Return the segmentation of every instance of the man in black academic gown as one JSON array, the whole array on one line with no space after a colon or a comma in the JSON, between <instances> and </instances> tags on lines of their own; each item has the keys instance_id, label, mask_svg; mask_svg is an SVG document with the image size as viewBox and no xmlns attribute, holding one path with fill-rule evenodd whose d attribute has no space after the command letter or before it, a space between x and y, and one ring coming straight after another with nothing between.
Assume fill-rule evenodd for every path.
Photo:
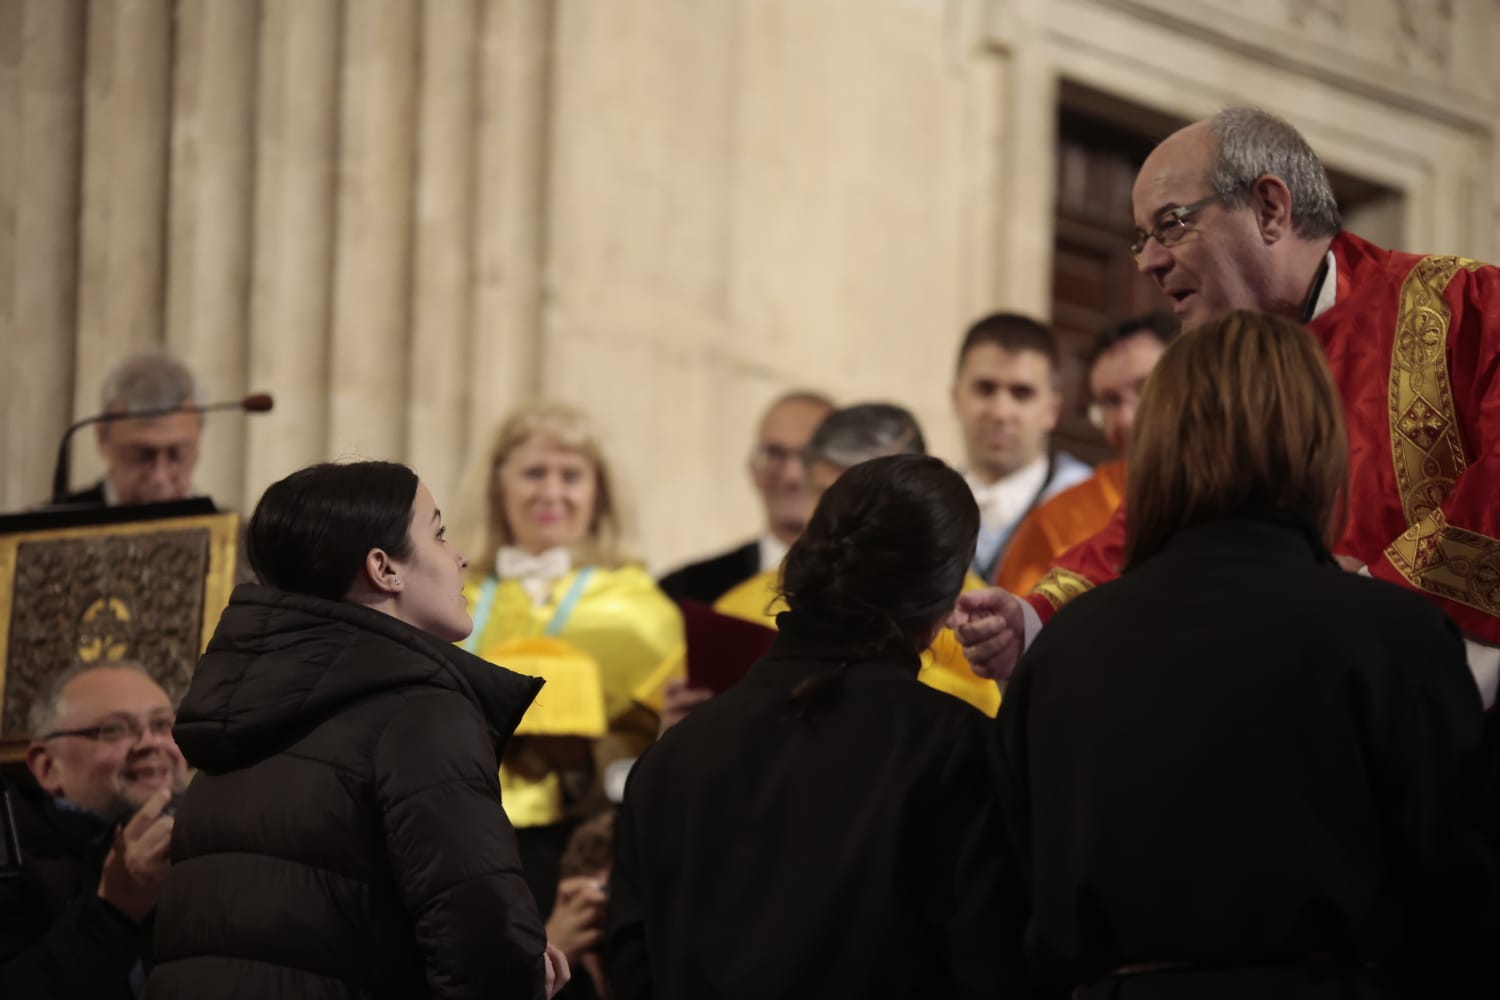
<instances>
[{"instance_id":1,"label":"man in black academic gown","mask_svg":"<svg viewBox=\"0 0 1500 1000\"><path fill-rule=\"evenodd\" d=\"M199 412L181 412L153 418L112 420L95 425L96 444L106 467L105 476L91 486L66 496L61 502L67 506L96 507L150 503L185 499L193 494L193 476L198 460L203 418ZM128 358L107 376L101 392L101 413L187 408L199 401L196 379L184 365L166 355L150 353Z\"/></svg>"},{"instance_id":2,"label":"man in black academic gown","mask_svg":"<svg viewBox=\"0 0 1500 1000\"><path fill-rule=\"evenodd\" d=\"M818 393L799 391L785 394L773 403L762 419L749 465L751 479L764 504L766 523L761 535L730 551L679 568L661 579L660 588L676 601L691 600L710 605L733 586L765 570L778 567L787 550L801 532L812 509L801 454L821 420L833 409L831 401Z\"/></svg>"}]
</instances>

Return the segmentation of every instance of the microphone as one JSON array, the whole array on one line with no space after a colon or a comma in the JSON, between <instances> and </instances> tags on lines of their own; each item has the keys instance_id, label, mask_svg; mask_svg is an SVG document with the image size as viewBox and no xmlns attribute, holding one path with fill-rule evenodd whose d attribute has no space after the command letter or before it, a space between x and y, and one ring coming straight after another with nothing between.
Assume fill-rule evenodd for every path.
<instances>
[{"instance_id":1,"label":"microphone","mask_svg":"<svg viewBox=\"0 0 1500 1000\"><path fill-rule=\"evenodd\" d=\"M51 504L62 503L67 493L70 474L70 439L75 432L89 425L132 419L147 419L183 413L204 413L226 410L238 410L250 413L263 413L272 410L275 401L269 393L260 392L248 395L239 400L200 405L133 411L111 411L87 417L69 426L60 440L54 472Z\"/></svg>"}]
</instances>

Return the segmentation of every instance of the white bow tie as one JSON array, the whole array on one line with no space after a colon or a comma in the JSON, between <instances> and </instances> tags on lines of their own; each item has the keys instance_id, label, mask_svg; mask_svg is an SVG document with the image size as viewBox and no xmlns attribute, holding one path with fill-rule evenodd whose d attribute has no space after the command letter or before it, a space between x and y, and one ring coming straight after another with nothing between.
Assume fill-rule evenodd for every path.
<instances>
[{"instance_id":1,"label":"white bow tie","mask_svg":"<svg viewBox=\"0 0 1500 1000\"><path fill-rule=\"evenodd\" d=\"M534 555L514 546L504 546L498 552L496 562L496 574L501 579L515 579L521 584L536 605L542 605L546 603L554 583L566 575L571 570L571 555L566 547L556 547Z\"/></svg>"}]
</instances>

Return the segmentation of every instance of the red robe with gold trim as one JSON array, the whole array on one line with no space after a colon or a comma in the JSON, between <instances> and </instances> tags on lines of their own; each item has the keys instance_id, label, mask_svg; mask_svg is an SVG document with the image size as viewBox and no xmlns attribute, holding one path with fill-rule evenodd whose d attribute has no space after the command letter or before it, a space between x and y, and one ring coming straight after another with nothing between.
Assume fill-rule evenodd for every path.
<instances>
[{"instance_id":1,"label":"red robe with gold trim","mask_svg":"<svg viewBox=\"0 0 1500 1000\"><path fill-rule=\"evenodd\" d=\"M1450 256L1390 252L1343 231L1331 243L1336 263L1336 303L1307 324L1324 350L1345 408L1350 448L1349 523L1335 551L1361 559L1373 575L1421 592L1445 610L1466 634L1500 646L1500 268ZM1027 598L1045 622L1063 603L1090 587L1117 576L1123 553L1125 513L1123 505L1104 531L1064 553Z\"/></svg>"}]
</instances>

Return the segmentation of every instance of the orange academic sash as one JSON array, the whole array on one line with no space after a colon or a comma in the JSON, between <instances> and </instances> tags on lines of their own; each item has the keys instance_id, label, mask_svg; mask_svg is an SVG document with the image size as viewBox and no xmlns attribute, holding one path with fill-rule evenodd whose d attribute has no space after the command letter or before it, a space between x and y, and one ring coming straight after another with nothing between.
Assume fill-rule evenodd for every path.
<instances>
[{"instance_id":1,"label":"orange academic sash","mask_svg":"<svg viewBox=\"0 0 1500 1000\"><path fill-rule=\"evenodd\" d=\"M1105 527L1124 498L1125 473L1123 460L1100 465L1090 478L1059 493L1033 510L1019 526L1006 550L994 583L1013 593L1026 594L1047 572L1056 558L1074 545L1094 535Z\"/></svg>"}]
</instances>

